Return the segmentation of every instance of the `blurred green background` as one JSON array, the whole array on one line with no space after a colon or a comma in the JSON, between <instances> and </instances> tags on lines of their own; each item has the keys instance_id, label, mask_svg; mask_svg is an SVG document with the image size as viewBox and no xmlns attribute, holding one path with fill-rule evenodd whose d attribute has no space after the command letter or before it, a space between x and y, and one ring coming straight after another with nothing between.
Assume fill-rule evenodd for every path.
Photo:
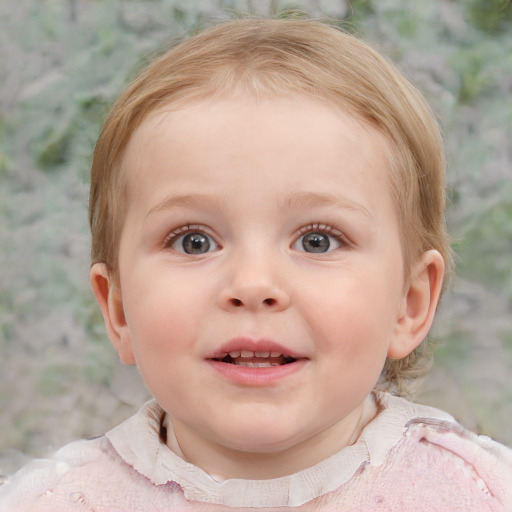
<instances>
[{"instance_id":1,"label":"blurred green background","mask_svg":"<svg viewBox=\"0 0 512 512\"><path fill-rule=\"evenodd\" d=\"M436 363L417 400L445 408L469 427L512 445L512 186L512 6L508 0L282 0L0 0L0 474L12 471L29 456L40 456L74 438L98 435L130 414L148 397L135 369L122 366L110 346L88 284L89 237L86 210L90 155L107 107L153 52L170 39L209 23L246 13L268 16L291 16L294 9L339 20L340 24L378 46L419 86L442 120L446 134L450 204L448 221L458 259L458 276L445 299L435 327Z\"/></svg>"}]
</instances>

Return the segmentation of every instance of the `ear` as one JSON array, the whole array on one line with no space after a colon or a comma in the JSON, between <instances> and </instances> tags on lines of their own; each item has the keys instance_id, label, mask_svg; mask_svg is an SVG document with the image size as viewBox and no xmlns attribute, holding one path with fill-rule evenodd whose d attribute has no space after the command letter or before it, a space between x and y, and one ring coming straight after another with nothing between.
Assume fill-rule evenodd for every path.
<instances>
[{"instance_id":1,"label":"ear","mask_svg":"<svg viewBox=\"0 0 512 512\"><path fill-rule=\"evenodd\" d=\"M442 287L444 272L444 259L437 250L427 250L411 270L409 281L404 293L404 298L393 337L388 348L388 359L402 359L411 353L426 337L432 325L440 296Z\"/></svg>"},{"instance_id":2,"label":"ear","mask_svg":"<svg viewBox=\"0 0 512 512\"><path fill-rule=\"evenodd\" d=\"M122 362L128 365L136 364L130 337L129 329L125 318L122 301L122 296L120 288L104 263L96 263L92 265L90 272L90 279L93 291L102 313L109 338L111 342L117 351Z\"/></svg>"}]
</instances>

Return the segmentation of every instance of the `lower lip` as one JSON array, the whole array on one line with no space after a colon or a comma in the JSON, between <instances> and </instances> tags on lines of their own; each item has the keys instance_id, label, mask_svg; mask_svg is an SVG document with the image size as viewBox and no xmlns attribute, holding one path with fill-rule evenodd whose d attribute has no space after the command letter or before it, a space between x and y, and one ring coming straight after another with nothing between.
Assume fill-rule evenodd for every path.
<instances>
[{"instance_id":1,"label":"lower lip","mask_svg":"<svg viewBox=\"0 0 512 512\"><path fill-rule=\"evenodd\" d=\"M207 360L211 367L225 378L233 382L241 385L257 387L267 386L292 375L300 371L307 363L307 359L299 359L291 363L270 367L262 367L258 368L241 366L233 364L220 362L215 360Z\"/></svg>"}]
</instances>

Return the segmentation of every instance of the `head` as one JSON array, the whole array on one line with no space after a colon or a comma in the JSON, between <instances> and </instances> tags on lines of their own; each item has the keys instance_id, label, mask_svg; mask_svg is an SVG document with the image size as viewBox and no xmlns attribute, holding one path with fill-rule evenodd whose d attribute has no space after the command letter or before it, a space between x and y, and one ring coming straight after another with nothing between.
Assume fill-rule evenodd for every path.
<instances>
[{"instance_id":1,"label":"head","mask_svg":"<svg viewBox=\"0 0 512 512\"><path fill-rule=\"evenodd\" d=\"M424 253L434 249L441 254L449 272L452 260L444 223L444 165L442 140L437 122L422 96L389 60L358 39L330 26L312 21L259 20L247 19L219 25L186 40L165 53L149 65L118 98L106 120L94 153L91 178L90 219L92 234L92 261L104 263L114 282L118 280L120 239L130 204L124 161L125 152L135 130L152 115L164 107L173 110L209 98L251 97L259 101L274 98L306 97L341 111L376 130L386 140L389 147L389 189L398 218L405 282ZM388 358L382 374L381 386L404 392L404 382L420 374L424 365L425 347L424 342L409 355L397 360Z\"/></svg>"}]
</instances>

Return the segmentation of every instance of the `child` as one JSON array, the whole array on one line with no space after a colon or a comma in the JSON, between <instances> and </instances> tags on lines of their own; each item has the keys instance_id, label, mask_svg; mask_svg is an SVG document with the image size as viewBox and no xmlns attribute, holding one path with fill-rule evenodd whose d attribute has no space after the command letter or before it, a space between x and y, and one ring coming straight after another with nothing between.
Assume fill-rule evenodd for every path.
<instances>
[{"instance_id":1,"label":"child","mask_svg":"<svg viewBox=\"0 0 512 512\"><path fill-rule=\"evenodd\" d=\"M124 364L136 364L153 398L139 413L98 439L70 443L49 460L33 462L0 489L0 511L224 511L249 508L272 510L512 510L512 453L508 448L464 430L446 413L398 398L427 368L425 342L452 259L443 221L444 204L442 143L437 123L421 96L386 59L357 39L319 22L249 19L219 25L187 40L157 59L121 95L104 124L93 158L90 203L92 242L91 282L111 340Z\"/></svg>"}]
</instances>

